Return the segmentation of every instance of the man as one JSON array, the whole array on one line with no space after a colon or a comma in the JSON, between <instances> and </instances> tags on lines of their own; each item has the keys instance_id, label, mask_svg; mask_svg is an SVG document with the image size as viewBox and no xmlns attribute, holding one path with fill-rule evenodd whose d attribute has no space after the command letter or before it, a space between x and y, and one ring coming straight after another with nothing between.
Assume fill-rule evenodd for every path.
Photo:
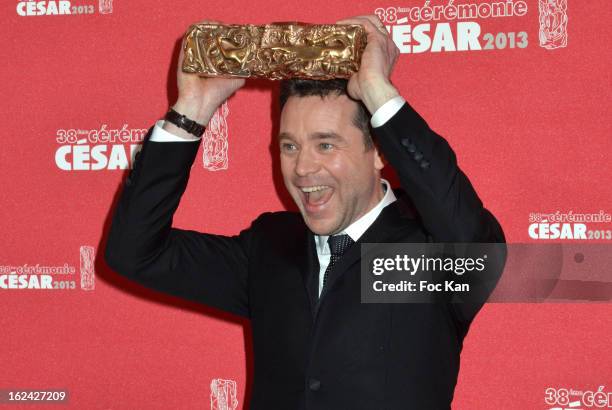
<instances>
[{"instance_id":1,"label":"man","mask_svg":"<svg viewBox=\"0 0 612 410\"><path fill-rule=\"evenodd\" d=\"M461 344L479 307L457 304L360 304L360 243L397 242L504 242L503 232L494 217L485 209L465 175L458 168L453 151L399 95L389 78L399 51L376 16L364 16L338 22L364 24L369 40L358 72L351 77L345 91L339 82L292 81L282 84L279 143L281 168L285 184L301 213L280 212L263 214L237 236L227 237L171 228L172 216L183 194L200 140L169 121L159 123L149 135L125 185L111 226L105 259L114 270L146 286L249 318L252 324L255 369L251 409L449 409L458 373ZM242 79L198 78L178 71L179 98L173 109L200 124L206 124L218 106L245 83ZM396 194L379 175L384 163L381 152L397 172L406 195ZM375 147L366 122L370 121L379 147Z\"/></svg>"}]
</instances>

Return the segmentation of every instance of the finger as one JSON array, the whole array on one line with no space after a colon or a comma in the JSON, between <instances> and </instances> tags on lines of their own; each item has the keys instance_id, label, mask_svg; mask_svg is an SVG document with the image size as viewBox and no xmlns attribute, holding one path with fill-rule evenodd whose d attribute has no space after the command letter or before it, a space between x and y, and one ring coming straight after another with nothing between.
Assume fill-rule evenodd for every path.
<instances>
[{"instance_id":1,"label":"finger","mask_svg":"<svg viewBox=\"0 0 612 410\"><path fill-rule=\"evenodd\" d=\"M375 15L362 15L358 16L355 16L340 20L341 21L346 21L358 19L367 19L371 21L371 22L375 22L374 21L372 18L376 19L379 21L381 20Z\"/></svg>"},{"instance_id":2,"label":"finger","mask_svg":"<svg viewBox=\"0 0 612 410\"><path fill-rule=\"evenodd\" d=\"M397 45L389 35L387 41L387 46L388 54L394 58L398 57L400 53L400 51Z\"/></svg>"},{"instance_id":3,"label":"finger","mask_svg":"<svg viewBox=\"0 0 612 410\"><path fill-rule=\"evenodd\" d=\"M179 58L178 60L180 65L184 58L184 52L186 40L185 37L183 37L181 43L181 45L179 51Z\"/></svg>"},{"instance_id":4,"label":"finger","mask_svg":"<svg viewBox=\"0 0 612 410\"><path fill-rule=\"evenodd\" d=\"M397 61L397 56L392 49L389 55L389 76L392 71L393 71Z\"/></svg>"},{"instance_id":5,"label":"finger","mask_svg":"<svg viewBox=\"0 0 612 410\"><path fill-rule=\"evenodd\" d=\"M365 15L361 16L358 16L347 19L340 20L337 24L345 24L345 22L353 21L361 23L365 20L367 21L386 35L389 34L388 33L382 21L375 15Z\"/></svg>"},{"instance_id":6,"label":"finger","mask_svg":"<svg viewBox=\"0 0 612 410\"><path fill-rule=\"evenodd\" d=\"M357 24L361 25L363 21L363 19L353 18L349 19L345 19L337 21L335 24Z\"/></svg>"},{"instance_id":7,"label":"finger","mask_svg":"<svg viewBox=\"0 0 612 410\"><path fill-rule=\"evenodd\" d=\"M383 28L385 27L384 24L377 15L367 15L363 17L370 21L373 25L379 28Z\"/></svg>"},{"instance_id":8,"label":"finger","mask_svg":"<svg viewBox=\"0 0 612 410\"><path fill-rule=\"evenodd\" d=\"M374 24L371 20L364 17L365 18L359 18L360 23L366 30L369 33L381 34L382 36L386 37L390 36L387 30L381 22L379 25Z\"/></svg>"},{"instance_id":9,"label":"finger","mask_svg":"<svg viewBox=\"0 0 612 410\"><path fill-rule=\"evenodd\" d=\"M390 35L384 27L377 27L368 19L360 17L355 17L357 18L346 19L336 24L358 24L364 27L365 31L368 36L371 34L377 36L382 40L379 36L387 37Z\"/></svg>"},{"instance_id":10,"label":"finger","mask_svg":"<svg viewBox=\"0 0 612 410\"><path fill-rule=\"evenodd\" d=\"M339 24L343 24L342 22L354 20L360 18L364 17L362 16L351 16L353 17L348 17L337 21L336 23Z\"/></svg>"}]
</instances>

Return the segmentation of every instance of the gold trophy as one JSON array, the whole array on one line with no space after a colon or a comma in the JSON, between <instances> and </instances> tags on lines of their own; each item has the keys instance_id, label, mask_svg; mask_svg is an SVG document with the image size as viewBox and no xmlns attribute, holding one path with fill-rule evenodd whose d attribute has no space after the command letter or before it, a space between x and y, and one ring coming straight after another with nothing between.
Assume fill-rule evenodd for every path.
<instances>
[{"instance_id":1,"label":"gold trophy","mask_svg":"<svg viewBox=\"0 0 612 410\"><path fill-rule=\"evenodd\" d=\"M366 45L367 36L363 26L356 24L345 25L325 24L312 24L295 22L260 25L230 25L210 23L203 23L190 26L185 35L184 50L183 71L209 77L251 77L275 80L294 78L317 79L348 78L359 69L361 57Z\"/></svg>"}]
</instances>

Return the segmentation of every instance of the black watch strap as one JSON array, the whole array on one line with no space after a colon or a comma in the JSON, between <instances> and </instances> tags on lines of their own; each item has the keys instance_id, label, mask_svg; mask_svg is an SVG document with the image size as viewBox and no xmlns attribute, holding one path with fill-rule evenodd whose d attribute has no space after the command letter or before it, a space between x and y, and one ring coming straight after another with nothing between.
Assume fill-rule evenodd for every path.
<instances>
[{"instance_id":1,"label":"black watch strap","mask_svg":"<svg viewBox=\"0 0 612 410\"><path fill-rule=\"evenodd\" d=\"M170 122L180 128L198 137L202 137L205 130L205 127L190 119L184 115L178 113L174 109L170 108L170 109L165 116L164 119Z\"/></svg>"}]
</instances>

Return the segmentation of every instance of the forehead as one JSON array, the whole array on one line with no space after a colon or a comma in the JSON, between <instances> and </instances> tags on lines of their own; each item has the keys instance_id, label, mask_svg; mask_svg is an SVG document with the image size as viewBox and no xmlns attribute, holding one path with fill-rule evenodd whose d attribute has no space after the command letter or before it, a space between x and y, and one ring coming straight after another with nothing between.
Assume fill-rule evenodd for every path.
<instances>
[{"instance_id":1,"label":"forehead","mask_svg":"<svg viewBox=\"0 0 612 410\"><path fill-rule=\"evenodd\" d=\"M345 95L330 95L325 97L315 96L309 96L303 97L293 96L288 98L281 112L280 121L280 133L295 133L319 131L323 129L338 132L349 132L360 131L353 123L357 108L357 103L351 100Z\"/></svg>"}]
</instances>

